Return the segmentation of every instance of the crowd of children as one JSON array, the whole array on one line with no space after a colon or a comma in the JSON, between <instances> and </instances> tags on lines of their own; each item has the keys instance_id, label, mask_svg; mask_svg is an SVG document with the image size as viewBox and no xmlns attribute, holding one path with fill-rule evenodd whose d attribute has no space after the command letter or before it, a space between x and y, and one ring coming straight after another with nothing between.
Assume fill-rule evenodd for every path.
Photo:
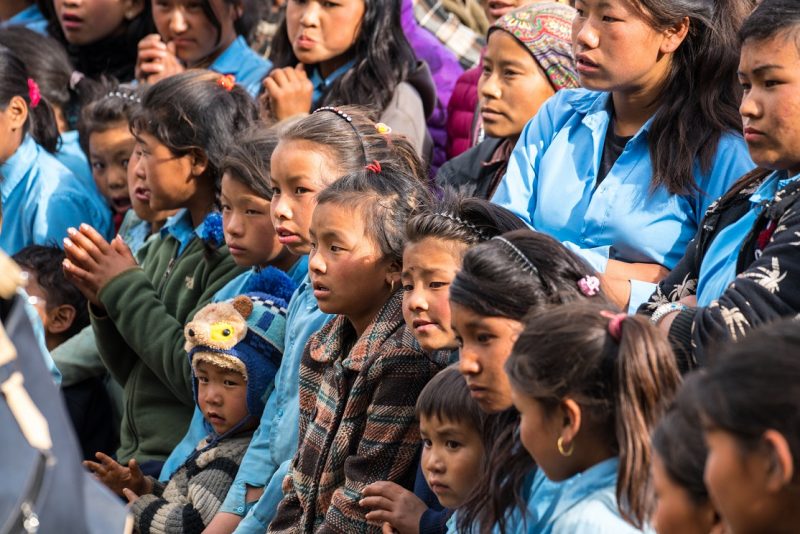
<instances>
[{"instance_id":1,"label":"crowd of children","mask_svg":"<svg viewBox=\"0 0 800 534\"><path fill-rule=\"evenodd\" d=\"M795 259L800 244L800 5L796 0L649 0L495 1L453 0L430 6L421 0L12 0L0 7L0 246L27 274L28 305L64 397L88 470L129 505L136 532L259 533L722 533L800 532L800 344Z\"/></svg>"}]
</instances>

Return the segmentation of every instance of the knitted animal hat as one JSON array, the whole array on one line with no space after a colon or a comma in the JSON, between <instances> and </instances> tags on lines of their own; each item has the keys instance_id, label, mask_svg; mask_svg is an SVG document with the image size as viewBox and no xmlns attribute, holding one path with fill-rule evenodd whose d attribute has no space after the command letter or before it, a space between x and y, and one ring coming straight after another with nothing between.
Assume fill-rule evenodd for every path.
<instances>
[{"instance_id":1,"label":"knitted animal hat","mask_svg":"<svg viewBox=\"0 0 800 534\"><path fill-rule=\"evenodd\" d=\"M488 32L489 36L494 31L500 29L510 34L526 47L544 71L555 90L579 87L578 77L575 69L572 48L571 35L572 21L576 14L575 8L562 4L549 2L543 3L535 2L512 11L497 20Z\"/></svg>"},{"instance_id":2,"label":"knitted animal hat","mask_svg":"<svg viewBox=\"0 0 800 534\"><path fill-rule=\"evenodd\" d=\"M282 298L263 293L248 293L227 301L208 304L197 312L192 321L187 324L184 330L186 341L185 347L193 370L193 386L195 401L197 403L198 385L196 367L198 362L203 361L215 366L235 371L242 374L247 384L247 406L249 414L256 418L261 418L269 391L283 355L286 319L286 303Z\"/></svg>"}]
</instances>

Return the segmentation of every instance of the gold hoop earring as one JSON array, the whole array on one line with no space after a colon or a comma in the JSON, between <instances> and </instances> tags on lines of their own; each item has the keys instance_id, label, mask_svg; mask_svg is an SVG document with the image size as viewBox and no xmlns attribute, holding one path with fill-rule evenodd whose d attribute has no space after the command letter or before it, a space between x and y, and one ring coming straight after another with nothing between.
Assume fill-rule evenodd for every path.
<instances>
[{"instance_id":1,"label":"gold hoop earring","mask_svg":"<svg viewBox=\"0 0 800 534\"><path fill-rule=\"evenodd\" d=\"M390 292L393 293L394 293L395 289L395 281L393 278L391 281L390 288Z\"/></svg>"},{"instance_id":2,"label":"gold hoop earring","mask_svg":"<svg viewBox=\"0 0 800 534\"><path fill-rule=\"evenodd\" d=\"M572 455L574 451L574 443L570 443L570 446L568 450L565 450L563 441L564 439L563 437L559 437L557 441L557 448L560 454L565 457L568 457Z\"/></svg>"}]
</instances>

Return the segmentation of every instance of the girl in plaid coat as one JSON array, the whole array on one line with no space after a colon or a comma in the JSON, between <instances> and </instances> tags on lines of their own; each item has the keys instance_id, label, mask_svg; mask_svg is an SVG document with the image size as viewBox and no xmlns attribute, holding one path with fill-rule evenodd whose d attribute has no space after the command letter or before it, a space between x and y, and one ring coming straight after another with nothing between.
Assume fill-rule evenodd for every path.
<instances>
[{"instance_id":1,"label":"girl in plaid coat","mask_svg":"<svg viewBox=\"0 0 800 534\"><path fill-rule=\"evenodd\" d=\"M299 447L284 484L284 496L268 532L380 532L380 524L370 525L365 518L366 510L359 505L362 488L374 481L388 480L409 486L413 479L419 442L414 410L418 394L432 376L446 365L446 358L439 361L424 353L404 325L402 313L402 291L395 291L401 268L405 221L428 194L418 180L374 162L366 170L343 177L320 193L311 225L312 248L309 261L309 274L321 311L339 314L308 341L300 368L300 422Z\"/></svg>"}]
</instances>

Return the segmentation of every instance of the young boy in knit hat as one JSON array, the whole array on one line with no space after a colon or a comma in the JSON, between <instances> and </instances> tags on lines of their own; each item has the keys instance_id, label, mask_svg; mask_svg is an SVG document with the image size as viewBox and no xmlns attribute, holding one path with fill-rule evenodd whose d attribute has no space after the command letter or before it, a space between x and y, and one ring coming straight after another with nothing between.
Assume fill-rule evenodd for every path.
<instances>
[{"instance_id":1,"label":"young boy in knit hat","mask_svg":"<svg viewBox=\"0 0 800 534\"><path fill-rule=\"evenodd\" d=\"M487 45L483 59L483 70L478 83L479 108L486 139L441 167L436 176L437 185L451 187L463 195L490 199L505 171L510 154L525 125L537 112L540 106L558 90L579 87L572 54L571 31L575 9L566 5L549 2L536 2L502 15L489 29Z\"/></svg>"},{"instance_id":2,"label":"young boy in knit hat","mask_svg":"<svg viewBox=\"0 0 800 534\"><path fill-rule=\"evenodd\" d=\"M228 301L210 304L201 309L185 327L186 348L192 369L195 401L204 416L209 435L198 443L195 451L164 485L152 477L145 477L133 459L126 468L102 453L97 454L98 462L83 462L110 489L129 499L137 530L141 532L166 533L201 532L217 512L231 485L264 409L267 394L282 357L285 326L286 304L282 299L261 293L250 293Z\"/></svg>"}]
</instances>

